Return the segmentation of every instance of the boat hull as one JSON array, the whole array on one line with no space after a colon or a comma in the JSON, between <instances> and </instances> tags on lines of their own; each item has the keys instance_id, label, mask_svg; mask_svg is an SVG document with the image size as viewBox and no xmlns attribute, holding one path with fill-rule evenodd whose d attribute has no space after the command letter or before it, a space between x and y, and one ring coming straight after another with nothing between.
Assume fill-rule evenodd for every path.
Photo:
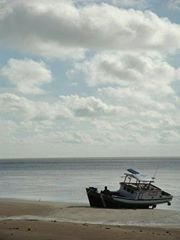
<instances>
[{"instance_id":1,"label":"boat hull","mask_svg":"<svg viewBox=\"0 0 180 240\"><path fill-rule=\"evenodd\" d=\"M138 209L155 208L157 204L168 203L169 205L171 200L172 200L171 196L166 197L168 198L161 199L141 200L137 199L139 200L128 199L122 196L119 196L112 193L114 192L110 192L106 194L102 192L99 193L96 188L93 188L89 187L91 188L86 188L86 190L89 201L91 207L106 208L112 208L119 209L124 208L135 209L140 208Z\"/></svg>"}]
</instances>

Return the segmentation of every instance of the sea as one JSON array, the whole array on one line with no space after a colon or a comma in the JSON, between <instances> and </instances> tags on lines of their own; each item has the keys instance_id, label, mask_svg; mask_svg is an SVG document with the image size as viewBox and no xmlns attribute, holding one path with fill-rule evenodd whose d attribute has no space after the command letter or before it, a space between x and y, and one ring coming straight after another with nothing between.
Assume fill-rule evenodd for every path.
<instances>
[{"instance_id":1,"label":"sea","mask_svg":"<svg viewBox=\"0 0 180 240\"><path fill-rule=\"evenodd\" d=\"M102 190L106 186L112 190L117 190L124 174L128 168L132 168L149 177L155 177L155 181L156 185L173 195L173 199L171 207L166 204L158 205L158 209L180 210L180 158L167 157L165 158L152 158L146 157L142 158L125 158L72 158L24 159L0 159L0 198L27 200L48 201L55 202L88 204L88 200L86 194L86 187L92 186Z\"/></svg>"}]
</instances>

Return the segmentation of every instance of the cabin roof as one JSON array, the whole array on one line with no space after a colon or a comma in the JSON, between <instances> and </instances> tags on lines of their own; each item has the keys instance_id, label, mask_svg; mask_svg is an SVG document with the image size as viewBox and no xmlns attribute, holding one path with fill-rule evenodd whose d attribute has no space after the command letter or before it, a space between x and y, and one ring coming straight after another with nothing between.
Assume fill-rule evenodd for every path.
<instances>
[{"instance_id":1,"label":"cabin roof","mask_svg":"<svg viewBox=\"0 0 180 240\"><path fill-rule=\"evenodd\" d=\"M147 182L145 183L150 182L154 182L153 178L146 175L142 174L137 171L133 169L127 169L128 172L125 173L125 175L136 179L137 181L142 182Z\"/></svg>"}]
</instances>

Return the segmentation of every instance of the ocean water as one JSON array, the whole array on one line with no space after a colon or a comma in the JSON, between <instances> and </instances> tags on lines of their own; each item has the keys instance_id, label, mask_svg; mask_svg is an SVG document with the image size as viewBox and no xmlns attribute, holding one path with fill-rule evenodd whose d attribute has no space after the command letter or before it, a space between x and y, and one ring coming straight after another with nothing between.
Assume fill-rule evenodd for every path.
<instances>
[{"instance_id":1,"label":"ocean water","mask_svg":"<svg viewBox=\"0 0 180 240\"><path fill-rule=\"evenodd\" d=\"M149 176L154 176L156 185L175 196L170 207L165 204L158 205L158 209L171 209L180 210L180 158L105 158L89 159L85 158L83 159L32 159L0 160L0 198L11 198L32 200L77 203L88 203L85 188L89 186L94 186L103 189L105 185L112 190L117 190L122 176L127 168L133 168Z\"/></svg>"}]
</instances>

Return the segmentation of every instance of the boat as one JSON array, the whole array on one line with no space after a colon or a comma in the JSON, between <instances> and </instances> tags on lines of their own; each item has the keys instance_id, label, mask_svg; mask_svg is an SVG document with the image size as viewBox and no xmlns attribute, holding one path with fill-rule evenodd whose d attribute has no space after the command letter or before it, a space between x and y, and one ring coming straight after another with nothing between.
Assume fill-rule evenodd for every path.
<instances>
[{"instance_id":1,"label":"boat","mask_svg":"<svg viewBox=\"0 0 180 240\"><path fill-rule=\"evenodd\" d=\"M95 187L90 187L86 188L86 190L89 201L91 207L104 208L116 208L114 209L124 208L137 209L156 208L157 205L166 203L170 206L173 196L160 188L154 185L155 177L149 178L135 170L130 168L124 174L123 179L120 183L120 188L116 191L111 191L105 186L104 190L100 191Z\"/></svg>"}]
</instances>

